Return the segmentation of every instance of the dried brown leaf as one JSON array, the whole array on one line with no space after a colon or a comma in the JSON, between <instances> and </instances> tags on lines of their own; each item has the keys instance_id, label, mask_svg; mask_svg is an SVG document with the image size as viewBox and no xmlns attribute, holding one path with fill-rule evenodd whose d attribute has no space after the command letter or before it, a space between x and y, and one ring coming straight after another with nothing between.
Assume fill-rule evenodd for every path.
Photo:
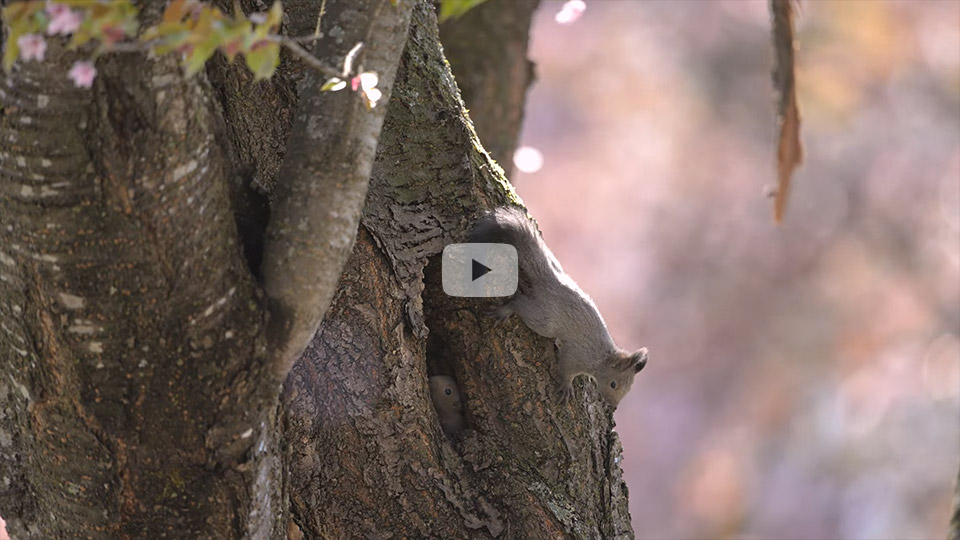
<instances>
[{"instance_id":1,"label":"dried brown leaf","mask_svg":"<svg viewBox=\"0 0 960 540\"><path fill-rule=\"evenodd\" d=\"M796 43L794 33L794 20L795 8L793 0L770 0L770 9L772 20L772 33L775 55L775 63L772 75L774 86L778 96L777 186L774 203L774 218L777 223L781 222L785 214L791 180L795 169L802 163L803 151L800 139L800 116L797 104L795 81L795 57Z\"/></svg>"}]
</instances>

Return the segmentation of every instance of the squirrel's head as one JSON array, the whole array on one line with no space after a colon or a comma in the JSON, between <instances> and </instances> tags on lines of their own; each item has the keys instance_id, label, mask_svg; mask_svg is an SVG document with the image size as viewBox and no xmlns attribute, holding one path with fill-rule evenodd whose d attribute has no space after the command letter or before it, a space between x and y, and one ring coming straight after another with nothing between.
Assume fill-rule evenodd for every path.
<instances>
[{"instance_id":1,"label":"squirrel's head","mask_svg":"<svg viewBox=\"0 0 960 540\"><path fill-rule=\"evenodd\" d=\"M631 388L635 375L645 367L648 357L648 353L646 347L633 352L618 351L615 358L608 364L611 368L597 380L599 390L604 399L612 406L616 408L620 401Z\"/></svg>"},{"instance_id":2,"label":"squirrel's head","mask_svg":"<svg viewBox=\"0 0 960 540\"><path fill-rule=\"evenodd\" d=\"M429 382L431 397L435 406L440 413L449 412L462 412L463 406L459 390L456 382L452 377L443 375L429 377Z\"/></svg>"}]
</instances>

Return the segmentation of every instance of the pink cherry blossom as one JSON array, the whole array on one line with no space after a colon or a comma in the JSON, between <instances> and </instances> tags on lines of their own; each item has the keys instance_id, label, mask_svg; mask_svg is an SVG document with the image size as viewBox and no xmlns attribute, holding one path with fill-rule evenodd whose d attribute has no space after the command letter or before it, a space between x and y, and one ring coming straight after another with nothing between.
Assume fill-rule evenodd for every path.
<instances>
[{"instance_id":1,"label":"pink cherry blossom","mask_svg":"<svg viewBox=\"0 0 960 540\"><path fill-rule=\"evenodd\" d=\"M58 34L67 35L76 31L82 22L82 16L80 12L71 9L65 5L51 2L47 4L45 10L50 19L47 29L48 35L54 35Z\"/></svg>"},{"instance_id":2,"label":"pink cherry blossom","mask_svg":"<svg viewBox=\"0 0 960 540\"><path fill-rule=\"evenodd\" d=\"M55 2L47 2L47 5L45 7L45 11L50 18L55 18L61 16L65 12L70 10L69 6L64 4L60 4Z\"/></svg>"},{"instance_id":3,"label":"pink cherry blossom","mask_svg":"<svg viewBox=\"0 0 960 540\"><path fill-rule=\"evenodd\" d=\"M556 22L560 24L570 24L576 21L586 9L586 3L582 0L568 0L563 6L560 12L557 13L555 17Z\"/></svg>"},{"instance_id":4,"label":"pink cherry blossom","mask_svg":"<svg viewBox=\"0 0 960 540\"><path fill-rule=\"evenodd\" d=\"M47 45L42 35L30 33L20 36L17 40L17 45L20 49L20 55L22 60L27 61L34 59L39 61L43 61Z\"/></svg>"},{"instance_id":5,"label":"pink cherry blossom","mask_svg":"<svg viewBox=\"0 0 960 540\"><path fill-rule=\"evenodd\" d=\"M86 61L78 61L73 64L68 74L68 75L77 87L90 88L96 76L97 72L92 62Z\"/></svg>"}]
</instances>

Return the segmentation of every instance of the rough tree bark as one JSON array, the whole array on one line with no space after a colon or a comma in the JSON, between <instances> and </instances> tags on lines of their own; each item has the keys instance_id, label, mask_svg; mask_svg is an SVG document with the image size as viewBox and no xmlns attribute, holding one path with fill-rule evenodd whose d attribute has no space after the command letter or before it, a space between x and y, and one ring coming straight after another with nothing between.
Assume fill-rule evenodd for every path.
<instances>
[{"instance_id":1,"label":"rough tree bark","mask_svg":"<svg viewBox=\"0 0 960 540\"><path fill-rule=\"evenodd\" d=\"M479 315L487 305L443 296L438 283L439 254L483 209L517 199L475 135L440 49L433 7L426 1L415 4L401 60L397 63L411 9L409 2L358 10L356 0L328 0L316 53L331 63L363 35L373 65L390 93L357 239L320 329L279 390L289 359L327 307L324 298L351 244L350 214L357 219L378 129L348 94L318 96L311 76L287 60L272 81L254 84L241 68L216 59L203 77L185 80L172 59L117 56L99 61L100 76L93 92L71 88L63 76L74 57L54 47L47 62L21 65L0 82L0 512L14 538L85 537L286 537L438 537L631 537L618 443L610 412L589 383L564 407L551 394L556 374L552 345L513 320L498 327ZM465 395L469 429L455 441L442 435L428 395L427 375L453 374ZM285 32L298 36L312 31L322 1L286 2ZM324 199L353 201L343 215L318 214ZM252 182L268 191L273 205L259 204ZM296 264L277 264L290 255L293 248Z\"/></svg>"}]
</instances>

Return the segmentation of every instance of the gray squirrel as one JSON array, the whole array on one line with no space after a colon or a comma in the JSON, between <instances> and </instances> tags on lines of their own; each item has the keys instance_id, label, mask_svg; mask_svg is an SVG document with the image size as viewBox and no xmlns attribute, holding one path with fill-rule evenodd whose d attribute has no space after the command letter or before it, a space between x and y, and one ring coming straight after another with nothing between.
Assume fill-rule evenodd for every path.
<instances>
[{"instance_id":1,"label":"gray squirrel","mask_svg":"<svg viewBox=\"0 0 960 540\"><path fill-rule=\"evenodd\" d=\"M455 435L463 431L464 423L463 405L457 383L452 377L444 375L429 376L429 384L432 400L438 415L441 426L444 432L449 435Z\"/></svg>"},{"instance_id":2,"label":"gray squirrel","mask_svg":"<svg viewBox=\"0 0 960 540\"><path fill-rule=\"evenodd\" d=\"M518 290L507 302L493 310L493 315L503 321L515 312L530 329L542 336L555 339L557 345L561 380L558 390L562 402L567 402L572 391L572 380L581 373L595 380L604 399L615 408L631 387L635 376L647 363L647 351L645 347L631 353L616 346L594 302L565 272L542 238L533 222L522 209L514 207L501 207L488 212L475 223L468 236L470 242L512 244L517 251L520 274Z\"/></svg>"}]
</instances>

